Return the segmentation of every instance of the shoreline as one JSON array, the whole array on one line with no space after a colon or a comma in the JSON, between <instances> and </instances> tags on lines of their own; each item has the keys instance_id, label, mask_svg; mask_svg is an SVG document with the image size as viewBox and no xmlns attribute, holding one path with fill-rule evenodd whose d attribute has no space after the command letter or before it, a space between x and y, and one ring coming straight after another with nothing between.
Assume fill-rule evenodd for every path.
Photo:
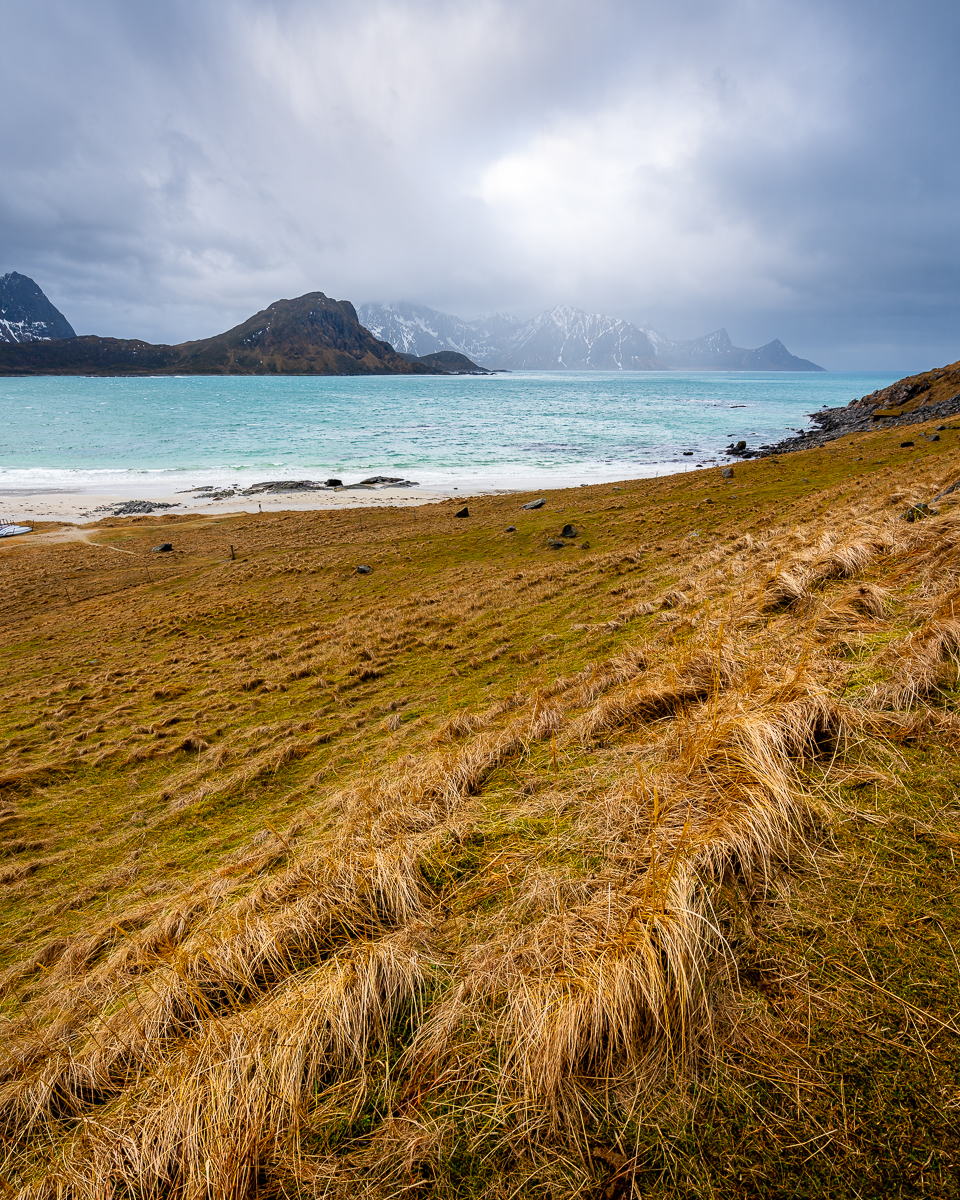
<instances>
[{"instance_id":1,"label":"shoreline","mask_svg":"<svg viewBox=\"0 0 960 1200\"><path fill-rule=\"evenodd\" d=\"M304 511L378 507L409 507L480 496L508 494L511 489L480 488L470 489L355 484L336 488L284 488L247 495L238 492L229 496L188 494L157 488L145 497L131 497L129 493L92 489L0 489L0 524L61 521L79 524L90 524L118 517L154 516L221 515L275 511ZM132 503L144 503L142 509L117 512L117 508Z\"/></svg>"},{"instance_id":2,"label":"shoreline","mask_svg":"<svg viewBox=\"0 0 960 1200\"><path fill-rule=\"evenodd\" d=\"M612 475L589 479L528 480L519 477L511 487L498 482L466 481L454 486L424 484L381 476L329 488L319 481L289 480L260 480L246 487L201 485L192 488L174 487L183 481L140 480L129 485L108 484L67 487L0 486L0 524L58 521L87 524L118 517L177 515L223 515L246 512L329 510L366 507L407 507L489 496L545 492L674 475L721 465L724 460L719 456L711 461L691 463L663 462L636 475Z\"/></svg>"}]
</instances>

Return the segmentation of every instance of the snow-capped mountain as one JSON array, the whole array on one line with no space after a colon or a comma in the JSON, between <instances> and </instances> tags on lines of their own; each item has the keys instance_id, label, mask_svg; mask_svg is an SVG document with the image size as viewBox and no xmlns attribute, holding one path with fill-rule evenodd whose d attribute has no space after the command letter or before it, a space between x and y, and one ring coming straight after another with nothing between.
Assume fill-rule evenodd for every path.
<instances>
[{"instance_id":1,"label":"snow-capped mountain","mask_svg":"<svg viewBox=\"0 0 960 1200\"><path fill-rule=\"evenodd\" d=\"M74 338L75 332L66 319L51 303L33 280L16 272L10 272L0 276L0 342L24 342Z\"/></svg>"},{"instance_id":2,"label":"snow-capped mountain","mask_svg":"<svg viewBox=\"0 0 960 1200\"><path fill-rule=\"evenodd\" d=\"M422 355L442 350L457 350L486 368L517 370L656 370L661 369L822 371L812 362L792 356L778 339L754 351L734 346L725 328L692 341L673 342L654 331L611 317L560 305L523 323L501 313L472 322L407 302L393 305L366 303L359 307L360 320L374 335L406 353Z\"/></svg>"},{"instance_id":3,"label":"snow-capped mountain","mask_svg":"<svg viewBox=\"0 0 960 1200\"><path fill-rule=\"evenodd\" d=\"M498 313L486 318L472 322L422 306L402 302L394 305L365 304L359 305L358 314L361 323L376 337L387 342L400 352L419 356L449 350L464 354L478 364L486 366L483 355L498 357L498 348L520 324L515 317Z\"/></svg>"},{"instance_id":4,"label":"snow-capped mountain","mask_svg":"<svg viewBox=\"0 0 960 1200\"><path fill-rule=\"evenodd\" d=\"M606 316L591 314L566 306L557 306L516 328L502 349L503 365L509 369L642 370L659 369L664 366L645 332L626 322Z\"/></svg>"}]
</instances>

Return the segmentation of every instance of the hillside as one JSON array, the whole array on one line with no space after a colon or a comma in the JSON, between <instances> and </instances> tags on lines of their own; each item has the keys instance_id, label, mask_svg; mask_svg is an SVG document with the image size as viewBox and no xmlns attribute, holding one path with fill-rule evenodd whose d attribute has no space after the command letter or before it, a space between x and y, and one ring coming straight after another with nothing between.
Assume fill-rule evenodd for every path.
<instances>
[{"instance_id":1,"label":"hillside","mask_svg":"<svg viewBox=\"0 0 960 1200\"><path fill-rule=\"evenodd\" d=\"M828 444L846 436L872 431L891 430L947 419L960 413L960 361L904 378L885 388L852 401L846 406L822 409L810 415L815 426L779 443L756 448L731 446L727 453L745 458L775 455ZM935 426L923 435L938 441L943 426ZM905 439L910 444L908 429L903 429Z\"/></svg>"},{"instance_id":2,"label":"hillside","mask_svg":"<svg viewBox=\"0 0 960 1200\"><path fill-rule=\"evenodd\" d=\"M0 345L0 375L63 374L118 375L164 374L265 375L444 374L443 370L430 363L410 362L359 324L354 306L347 301L335 301L316 291L292 300L279 300L236 327L213 337L172 346L151 344L140 341L87 336L66 341L36 342L19 345Z\"/></svg>"},{"instance_id":3,"label":"hillside","mask_svg":"<svg viewBox=\"0 0 960 1200\"><path fill-rule=\"evenodd\" d=\"M818 365L790 354L778 339L754 350L734 346L725 328L692 341L672 341L649 329L642 329L620 319L559 305L525 322L499 313L473 322L404 302L392 305L366 303L360 306L360 318L366 327L399 350L420 356L440 350L455 350L492 369L527 370L644 370L823 371Z\"/></svg>"},{"instance_id":4,"label":"hillside","mask_svg":"<svg viewBox=\"0 0 960 1200\"><path fill-rule=\"evenodd\" d=\"M529 495L470 498L468 520L450 503L411 509L109 520L81 530L59 527L0 546L1 775L0 1174L11 1197L272 1197L701 1198L959 1197L960 895L957 885L960 700L960 501L949 493L926 518L920 509L960 474L960 426L907 449L895 431L859 432L830 447L682 475L549 493L541 510L522 509Z\"/></svg>"}]
</instances>

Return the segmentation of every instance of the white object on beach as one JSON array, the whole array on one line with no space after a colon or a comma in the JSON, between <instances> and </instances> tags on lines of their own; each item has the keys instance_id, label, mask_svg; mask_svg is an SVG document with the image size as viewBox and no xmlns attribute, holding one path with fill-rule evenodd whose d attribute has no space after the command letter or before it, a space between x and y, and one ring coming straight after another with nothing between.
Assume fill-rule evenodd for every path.
<instances>
[{"instance_id":1,"label":"white object on beach","mask_svg":"<svg viewBox=\"0 0 960 1200\"><path fill-rule=\"evenodd\" d=\"M34 532L31 527L9 524L0 524L0 537L7 537L30 532Z\"/></svg>"}]
</instances>

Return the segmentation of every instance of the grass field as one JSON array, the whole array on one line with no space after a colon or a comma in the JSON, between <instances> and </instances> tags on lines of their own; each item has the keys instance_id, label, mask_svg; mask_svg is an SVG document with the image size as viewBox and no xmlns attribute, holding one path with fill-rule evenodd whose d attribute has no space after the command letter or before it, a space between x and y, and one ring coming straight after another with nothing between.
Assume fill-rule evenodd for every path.
<instances>
[{"instance_id":1,"label":"grass field","mask_svg":"<svg viewBox=\"0 0 960 1200\"><path fill-rule=\"evenodd\" d=\"M902 450L899 430L866 434L812 451L687 474L550 493L542 510L521 510L529 495L470 500L466 521L447 503L417 509L103 520L85 540L11 543L0 548L3 682L0 704L0 1191L37 1198L318 1196L783 1198L960 1196L960 761L960 502L949 494L925 520L902 515L960 477L960 425L928 442L920 425ZM578 532L558 550L547 545L569 522Z\"/></svg>"}]
</instances>

